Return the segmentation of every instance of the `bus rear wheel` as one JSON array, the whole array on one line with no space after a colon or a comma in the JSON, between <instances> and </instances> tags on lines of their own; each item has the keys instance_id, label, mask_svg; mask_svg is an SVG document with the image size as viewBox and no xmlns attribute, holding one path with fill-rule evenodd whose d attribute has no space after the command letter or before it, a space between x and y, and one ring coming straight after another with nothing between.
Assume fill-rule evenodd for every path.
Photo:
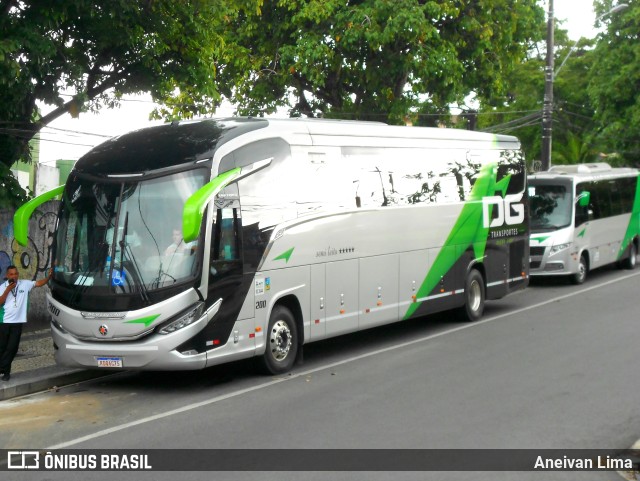
<instances>
[{"instance_id":1,"label":"bus rear wheel","mask_svg":"<svg viewBox=\"0 0 640 481\"><path fill-rule=\"evenodd\" d=\"M281 374L289 371L293 366L296 358L298 347L298 336L296 323L293 315L290 310L283 306L277 305L272 311L269 320L268 328L266 333L266 347L264 355L260 359L261 369L268 374Z\"/></svg>"},{"instance_id":2,"label":"bus rear wheel","mask_svg":"<svg viewBox=\"0 0 640 481\"><path fill-rule=\"evenodd\" d=\"M465 303L463 307L461 307L459 312L461 320L468 322L474 322L481 318L484 310L485 298L485 292L484 279L481 273L476 269L472 269L468 274L465 283L464 295L465 299Z\"/></svg>"},{"instance_id":3,"label":"bus rear wheel","mask_svg":"<svg viewBox=\"0 0 640 481\"><path fill-rule=\"evenodd\" d=\"M629 254L627 258L622 261L622 267L631 270L635 269L637 262L637 248L634 242L632 242L629 247Z\"/></svg>"}]
</instances>

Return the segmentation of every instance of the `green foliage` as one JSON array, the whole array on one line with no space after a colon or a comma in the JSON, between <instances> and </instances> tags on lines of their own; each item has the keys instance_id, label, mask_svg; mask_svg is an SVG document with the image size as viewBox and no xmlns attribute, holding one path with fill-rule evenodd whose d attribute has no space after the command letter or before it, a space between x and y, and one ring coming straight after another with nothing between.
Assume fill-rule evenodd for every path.
<instances>
[{"instance_id":1,"label":"green foliage","mask_svg":"<svg viewBox=\"0 0 640 481\"><path fill-rule=\"evenodd\" d=\"M215 77L227 53L227 45L221 35L240 7L255 12L261 0L63 0L0 0L0 135L0 165L10 166L18 160L30 161L28 142L44 125L66 113L76 116L82 111L117 106L122 95L150 92L154 100L168 105L153 114L158 117L187 117L212 111L221 99ZM56 107L53 111L36 119L36 100ZM75 92L73 99L60 94L64 91Z\"/></svg>"},{"instance_id":2,"label":"green foliage","mask_svg":"<svg viewBox=\"0 0 640 481\"><path fill-rule=\"evenodd\" d=\"M7 165L0 163L0 209L15 209L26 202L30 199L30 193L25 193L18 181L14 176Z\"/></svg>"},{"instance_id":3,"label":"green foliage","mask_svg":"<svg viewBox=\"0 0 640 481\"><path fill-rule=\"evenodd\" d=\"M594 162L597 158L597 153L585 140L585 135L574 134L572 131L563 131L562 142L555 141L553 148L553 163L562 165L567 164L574 164Z\"/></svg>"},{"instance_id":4,"label":"green foliage","mask_svg":"<svg viewBox=\"0 0 640 481\"><path fill-rule=\"evenodd\" d=\"M598 26L607 28L595 39L581 39L571 53L574 43L569 41L565 31L556 23L555 42L555 67L552 156L552 163L581 163L605 160L613 165L640 165L640 98L637 93L640 76L640 47L637 42L640 25L640 4L632 3L627 9L603 16ZM479 129L515 135L521 140L529 164L540 158L542 126L541 116L544 93L544 72L546 49L545 39L546 20L540 23L540 43L531 50L529 56L507 76L509 94L503 99L481 99L479 118ZM610 0L595 1L597 17L610 11L613 5ZM569 59L560 67L567 55Z\"/></svg>"},{"instance_id":5,"label":"green foliage","mask_svg":"<svg viewBox=\"0 0 640 481\"><path fill-rule=\"evenodd\" d=\"M593 144L592 136L595 126L593 118L594 110L590 102L587 89L589 80L589 73L594 63L593 50L594 40L582 39L576 44L567 38L567 32L556 24L554 59L555 66L552 151L552 163L570 164L597 160L597 147ZM538 37L540 41L530 50L528 58L516 67L507 78L509 86L507 96L502 99L482 99L479 117L479 128L498 133L505 133L517 136L520 140L529 165L540 159L542 126L541 118L545 87L544 71L546 60L546 20L540 23Z\"/></svg>"},{"instance_id":6,"label":"green foliage","mask_svg":"<svg viewBox=\"0 0 640 481\"><path fill-rule=\"evenodd\" d=\"M595 108L595 118L598 126L595 136L606 152L615 153L622 159L621 164L640 166L640 44L639 40L640 24L640 3L628 1L629 7L609 17L607 30L600 35L594 54L594 65L590 75L589 94ZM611 1L595 1L596 13L607 12L611 7Z\"/></svg>"},{"instance_id":7,"label":"green foliage","mask_svg":"<svg viewBox=\"0 0 640 481\"><path fill-rule=\"evenodd\" d=\"M230 25L226 38L235 45L235 57L219 74L225 80L223 93L237 104L239 113L246 115L260 115L273 112L279 107L289 107L291 116L301 115L376 120L402 124L406 118L415 119L421 114L446 111L452 102L461 102L472 90L487 98L504 95L505 77L524 55L544 14L535 0L357 0L266 0L260 12L246 12Z\"/></svg>"},{"instance_id":8,"label":"green foliage","mask_svg":"<svg viewBox=\"0 0 640 481\"><path fill-rule=\"evenodd\" d=\"M506 96L502 99L480 99L481 103L478 115L478 129L513 135L517 136L520 140L528 162L540 157L541 113L544 88L544 60L533 50L533 55L526 61L519 65L507 78L509 88Z\"/></svg>"}]
</instances>

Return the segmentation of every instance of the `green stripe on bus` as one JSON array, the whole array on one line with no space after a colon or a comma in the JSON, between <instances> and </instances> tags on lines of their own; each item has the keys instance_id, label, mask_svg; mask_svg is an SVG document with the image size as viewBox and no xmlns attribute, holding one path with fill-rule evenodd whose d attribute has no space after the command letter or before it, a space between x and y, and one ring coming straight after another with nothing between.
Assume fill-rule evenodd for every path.
<instances>
[{"instance_id":1,"label":"green stripe on bus","mask_svg":"<svg viewBox=\"0 0 640 481\"><path fill-rule=\"evenodd\" d=\"M636 190L634 202L631 215L627 229L619 250L617 257L619 259L623 256L627 248L634 238L640 234L640 175L636 182Z\"/></svg>"},{"instance_id":2,"label":"green stripe on bus","mask_svg":"<svg viewBox=\"0 0 640 481\"><path fill-rule=\"evenodd\" d=\"M285 263L289 263L288 262L294 250L294 247L292 247L292 248L281 254L273 259L274 260L285 260Z\"/></svg>"},{"instance_id":3,"label":"green stripe on bus","mask_svg":"<svg viewBox=\"0 0 640 481\"><path fill-rule=\"evenodd\" d=\"M459 216L452 230L417 293L418 298L426 297L430 294L441 279L453 266L470 244L473 248L475 259L483 258L489 232L489 228L483 226L483 197L494 195L495 191L500 190L505 194L510 175L496 184L497 164L493 163L483 167L478 178L473 187L469 201L465 203ZM402 319L407 319L411 317L422 303L418 302L410 305ZM464 246L465 249L458 249L456 254L455 246ZM447 247L454 247L454 249L447 249Z\"/></svg>"},{"instance_id":4,"label":"green stripe on bus","mask_svg":"<svg viewBox=\"0 0 640 481\"><path fill-rule=\"evenodd\" d=\"M134 324L137 323L144 324L146 328L147 327L156 319L161 315L159 314L155 314L157 315L153 315L141 318L129 320L124 322L125 323L130 323Z\"/></svg>"},{"instance_id":5,"label":"green stripe on bus","mask_svg":"<svg viewBox=\"0 0 640 481\"><path fill-rule=\"evenodd\" d=\"M539 243L541 243L548 239L551 236L538 236L534 237L531 237L531 240L535 241Z\"/></svg>"}]
</instances>

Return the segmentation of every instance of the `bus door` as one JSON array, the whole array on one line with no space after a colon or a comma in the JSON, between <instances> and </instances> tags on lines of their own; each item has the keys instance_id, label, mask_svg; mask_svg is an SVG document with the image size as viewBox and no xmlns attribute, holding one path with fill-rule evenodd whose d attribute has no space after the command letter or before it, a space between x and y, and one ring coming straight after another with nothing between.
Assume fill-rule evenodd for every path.
<instances>
[{"instance_id":1,"label":"bus door","mask_svg":"<svg viewBox=\"0 0 640 481\"><path fill-rule=\"evenodd\" d=\"M209 341L213 340L216 345L222 345L230 338L234 324L239 317L247 294L246 290L243 286L242 239L242 231L240 205L238 199L216 199L211 229L210 258L208 268L209 273L207 298L206 303L208 307L222 298L222 303L214 321L210 325L206 336Z\"/></svg>"}]
</instances>

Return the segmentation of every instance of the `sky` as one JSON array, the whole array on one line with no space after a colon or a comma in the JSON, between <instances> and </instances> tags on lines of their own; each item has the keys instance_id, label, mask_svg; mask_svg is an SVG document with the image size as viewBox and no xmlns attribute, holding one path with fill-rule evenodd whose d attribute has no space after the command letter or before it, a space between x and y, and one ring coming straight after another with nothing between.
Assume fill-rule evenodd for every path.
<instances>
[{"instance_id":1,"label":"sky","mask_svg":"<svg viewBox=\"0 0 640 481\"><path fill-rule=\"evenodd\" d=\"M149 122L148 117L153 105L149 96L126 97L119 109L102 109L99 114L83 113L75 120L67 114L53 122L41 131L40 154L40 162L53 166L58 159L78 159L93 147L114 136L123 134L129 131L160 124L161 121ZM593 27L595 17L592 0L554 0L555 18L566 21L561 25L569 31L569 35L572 40L578 40L581 36L592 37L597 33ZM230 116L233 110L229 105L217 112L216 117ZM541 0L541 4L547 12L548 5L546 0ZM43 113L52 110L42 105Z\"/></svg>"}]
</instances>

